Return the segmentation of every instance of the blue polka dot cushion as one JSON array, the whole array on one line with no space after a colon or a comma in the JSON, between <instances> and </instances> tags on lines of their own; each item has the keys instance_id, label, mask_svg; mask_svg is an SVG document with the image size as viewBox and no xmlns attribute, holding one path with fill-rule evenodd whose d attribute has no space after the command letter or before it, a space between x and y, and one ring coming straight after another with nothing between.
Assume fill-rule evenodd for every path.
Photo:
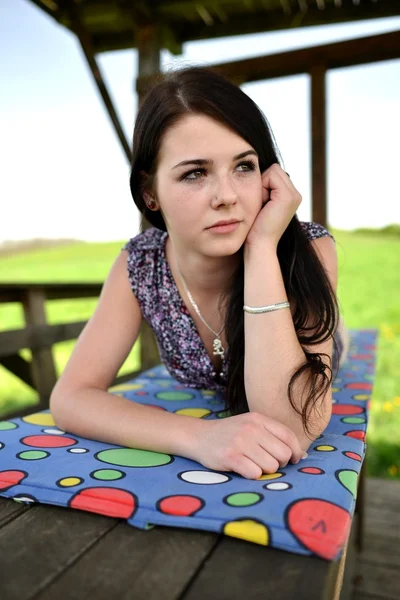
<instances>
[{"instance_id":1,"label":"blue polka dot cushion","mask_svg":"<svg viewBox=\"0 0 400 600\"><path fill-rule=\"evenodd\" d=\"M338 560L346 542L355 506L358 479L366 448L365 441L375 367L375 344L378 330L350 330L351 343L347 360L342 365L333 386L333 413L329 425L320 437L311 445L308 458L295 465L290 463L273 474L265 474L257 480L247 479L233 472L217 472L187 458L104 443L69 434L55 427L50 411L46 410L23 417L0 421L0 495L18 502L52 504L124 519L130 525L143 529L150 529L157 525L209 530L297 554L314 555L327 560ZM110 388L110 392L160 409L205 419L217 419L226 416L221 397L213 391L187 388L169 376L162 363L125 384Z\"/></svg>"}]
</instances>

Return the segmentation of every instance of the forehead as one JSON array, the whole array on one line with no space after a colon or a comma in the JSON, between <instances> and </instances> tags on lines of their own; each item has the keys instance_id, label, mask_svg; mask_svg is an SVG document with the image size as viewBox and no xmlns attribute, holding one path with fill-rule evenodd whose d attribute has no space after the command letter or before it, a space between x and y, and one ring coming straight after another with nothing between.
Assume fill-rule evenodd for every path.
<instances>
[{"instance_id":1,"label":"forehead","mask_svg":"<svg viewBox=\"0 0 400 600\"><path fill-rule=\"evenodd\" d=\"M241 137L227 126L205 115L185 115L173 126L166 131L162 139L159 158L161 162L174 164L180 160L191 158L216 158L218 155L232 158L232 156L250 147L248 143Z\"/></svg>"}]
</instances>

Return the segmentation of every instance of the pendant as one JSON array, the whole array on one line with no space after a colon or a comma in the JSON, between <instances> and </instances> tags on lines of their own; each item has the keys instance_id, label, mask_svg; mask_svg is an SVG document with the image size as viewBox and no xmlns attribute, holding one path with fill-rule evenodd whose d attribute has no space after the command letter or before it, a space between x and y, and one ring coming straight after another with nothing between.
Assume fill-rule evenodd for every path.
<instances>
[{"instance_id":1,"label":"pendant","mask_svg":"<svg viewBox=\"0 0 400 600\"><path fill-rule=\"evenodd\" d=\"M215 338L213 342L213 355L220 355L223 360L224 357L224 349L222 346L221 340L219 338Z\"/></svg>"}]
</instances>

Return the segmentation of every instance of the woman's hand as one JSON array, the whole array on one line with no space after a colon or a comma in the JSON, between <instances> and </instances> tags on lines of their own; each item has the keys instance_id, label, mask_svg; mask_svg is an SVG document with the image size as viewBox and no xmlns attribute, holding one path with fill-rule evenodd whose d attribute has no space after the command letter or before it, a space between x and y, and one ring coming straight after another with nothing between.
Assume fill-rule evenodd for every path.
<instances>
[{"instance_id":1,"label":"woman's hand","mask_svg":"<svg viewBox=\"0 0 400 600\"><path fill-rule=\"evenodd\" d=\"M259 479L263 473L274 473L280 468L286 466L289 460L296 464L303 457L304 453L294 432L280 422L256 412L250 412L228 417L219 420L205 421L201 433L196 438L191 448L192 458L206 467L217 471L234 471L248 479Z\"/></svg>"},{"instance_id":2,"label":"woman's hand","mask_svg":"<svg viewBox=\"0 0 400 600\"><path fill-rule=\"evenodd\" d=\"M247 236L245 243L248 246L260 241L269 243L276 248L280 239L296 212L302 200L302 196L294 186L286 172L276 163L262 173L261 177L263 190L262 191L262 199L263 205L252 226Z\"/></svg>"}]
</instances>

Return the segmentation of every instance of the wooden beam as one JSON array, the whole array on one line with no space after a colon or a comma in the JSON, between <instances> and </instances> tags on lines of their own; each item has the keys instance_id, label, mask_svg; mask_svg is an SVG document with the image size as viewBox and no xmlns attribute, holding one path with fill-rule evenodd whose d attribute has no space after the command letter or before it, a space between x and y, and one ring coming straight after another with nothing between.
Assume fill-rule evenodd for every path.
<instances>
[{"instance_id":1,"label":"wooden beam","mask_svg":"<svg viewBox=\"0 0 400 600\"><path fill-rule=\"evenodd\" d=\"M14 375L20 379L26 384L35 390L35 385L32 378L31 369L31 364L20 355L17 353L10 356L6 356L0 357L0 364L10 372Z\"/></svg>"},{"instance_id":2,"label":"wooden beam","mask_svg":"<svg viewBox=\"0 0 400 600\"><path fill-rule=\"evenodd\" d=\"M66 299L94 297L98 297L101 292L103 284L101 283L36 283L25 282L19 283L10 283L4 282L0 284L0 303L23 302L24 297L27 290L45 290L46 300Z\"/></svg>"},{"instance_id":3,"label":"wooden beam","mask_svg":"<svg viewBox=\"0 0 400 600\"><path fill-rule=\"evenodd\" d=\"M310 72L316 64L324 64L326 69L340 68L400 58L400 31L335 43L247 59L232 61L218 64L211 67L214 71L239 84L301 74ZM139 80L137 84L138 88L144 88L152 82L144 77Z\"/></svg>"},{"instance_id":4,"label":"wooden beam","mask_svg":"<svg viewBox=\"0 0 400 600\"><path fill-rule=\"evenodd\" d=\"M9 330L0 333L0 358L16 354L22 349L27 348L34 350L49 348L56 343L78 338L88 321L79 321L79 322L51 325L47 324L35 325L28 325L25 329Z\"/></svg>"},{"instance_id":5,"label":"wooden beam","mask_svg":"<svg viewBox=\"0 0 400 600\"><path fill-rule=\"evenodd\" d=\"M44 348L32 350L32 360L31 364L32 368L31 374L40 398L40 405L43 409L48 407L49 399L53 388L57 380L56 370L51 348ZM37 289L27 291L23 304L25 317L27 325L42 325L46 324L45 304L46 298L44 290Z\"/></svg>"},{"instance_id":6,"label":"wooden beam","mask_svg":"<svg viewBox=\"0 0 400 600\"><path fill-rule=\"evenodd\" d=\"M312 176L312 220L327 228L327 195L326 172L326 153L327 149L326 136L326 68L322 65L317 65L311 69L311 155L312 166L311 168Z\"/></svg>"},{"instance_id":7,"label":"wooden beam","mask_svg":"<svg viewBox=\"0 0 400 600\"><path fill-rule=\"evenodd\" d=\"M79 9L74 0L62 0L62 6L68 11L71 21L72 28L79 40L83 52L97 87L103 100L106 109L121 145L124 152L129 162L131 162L132 155L130 146L124 132L115 108L107 89L106 85L98 64L95 58L95 53L90 35L80 17Z\"/></svg>"},{"instance_id":8,"label":"wooden beam","mask_svg":"<svg viewBox=\"0 0 400 600\"><path fill-rule=\"evenodd\" d=\"M344 6L339 8L333 5L326 5L323 11L319 9L315 2L308 2L307 10L303 12L299 6L295 7L292 14L285 14L281 7L275 10L249 11L229 15L229 20L225 22L214 21L213 25L208 26L201 21L187 21L185 26L181 28L180 41L184 42L256 33L333 24L360 21L400 15L399 3L391 0L379 0L379 2L359 5L348 3ZM97 44L102 43L99 35L96 39Z\"/></svg>"},{"instance_id":9,"label":"wooden beam","mask_svg":"<svg viewBox=\"0 0 400 600\"><path fill-rule=\"evenodd\" d=\"M160 34L158 26L154 23L147 22L143 22L139 28L135 31L138 49L138 77L136 82L136 86L138 95L138 105L141 106L148 85L152 83L152 79L160 72ZM141 369L146 370L161 362L160 356L156 342L154 332L146 321L142 319L140 334L140 347ZM152 226L142 214L141 219L141 231L143 232ZM144 86L140 86L139 82L145 82Z\"/></svg>"},{"instance_id":10,"label":"wooden beam","mask_svg":"<svg viewBox=\"0 0 400 600\"><path fill-rule=\"evenodd\" d=\"M349 5L340 8L330 5L321 10L314 4L309 4L307 12L303 12L298 6L293 8L292 14L286 13L281 8L273 10L244 11L238 14L228 13L228 20L215 19L212 25L207 26L199 17L189 20L183 18L185 3L177 10L177 14L166 13L163 7L158 10L157 17L161 26L167 26L172 30L177 41L181 44L191 41L220 38L241 35L298 29L306 27L328 25L336 23L359 22L369 19L376 19L400 15L399 3L391 0L379 0L379 2L361 6ZM89 26L95 52L100 52L132 48L136 47L131 31L131 25L128 18L124 21L122 17L119 25L113 30L106 26L106 20L102 27Z\"/></svg>"}]
</instances>

